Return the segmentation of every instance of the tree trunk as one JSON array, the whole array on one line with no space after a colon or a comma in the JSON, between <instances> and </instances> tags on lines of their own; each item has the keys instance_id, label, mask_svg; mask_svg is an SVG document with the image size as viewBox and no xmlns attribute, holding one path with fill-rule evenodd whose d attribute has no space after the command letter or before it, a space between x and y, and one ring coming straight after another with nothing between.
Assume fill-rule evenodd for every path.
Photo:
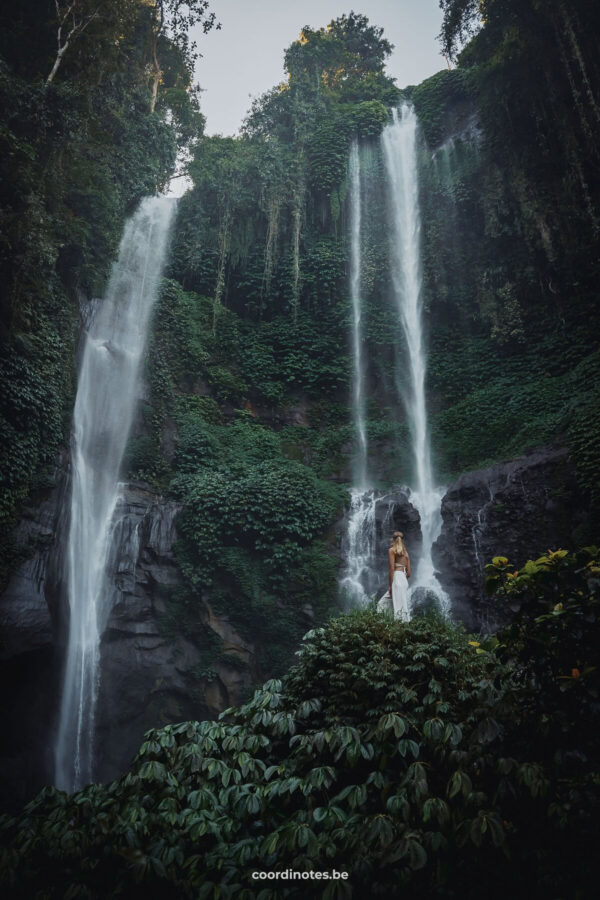
<instances>
[{"instance_id":1,"label":"tree trunk","mask_svg":"<svg viewBox=\"0 0 600 900\"><path fill-rule=\"evenodd\" d=\"M154 71L152 87L152 93L150 107L150 114L154 113L156 105L160 80L162 74L158 60L157 51L157 41L158 35L156 35L153 42L153 55Z\"/></svg>"},{"instance_id":2,"label":"tree trunk","mask_svg":"<svg viewBox=\"0 0 600 900\"><path fill-rule=\"evenodd\" d=\"M63 57L69 45L69 40L59 49L53 67L46 81L46 85L50 84L53 80L60 65Z\"/></svg>"}]
</instances>

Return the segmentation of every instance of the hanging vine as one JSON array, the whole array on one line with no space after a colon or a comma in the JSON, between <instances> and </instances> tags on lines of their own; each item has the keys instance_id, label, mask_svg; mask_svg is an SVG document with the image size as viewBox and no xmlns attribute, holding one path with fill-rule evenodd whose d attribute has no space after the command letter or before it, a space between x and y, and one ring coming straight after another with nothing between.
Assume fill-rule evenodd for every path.
<instances>
[{"instance_id":1,"label":"hanging vine","mask_svg":"<svg viewBox=\"0 0 600 900\"><path fill-rule=\"evenodd\" d=\"M222 299L225 283L225 273L231 236L231 228L232 216L230 206L228 202L224 210L220 225L218 242L219 252L219 259L213 304L213 334L216 334L216 325L219 313L223 306Z\"/></svg>"},{"instance_id":2,"label":"hanging vine","mask_svg":"<svg viewBox=\"0 0 600 900\"><path fill-rule=\"evenodd\" d=\"M274 261L279 231L279 225L281 206L281 199L279 195L274 195L269 198L267 206L267 232L265 244L263 277L261 287L261 308L263 299L270 294L272 277L274 268Z\"/></svg>"},{"instance_id":3,"label":"hanging vine","mask_svg":"<svg viewBox=\"0 0 600 900\"><path fill-rule=\"evenodd\" d=\"M304 192L304 185L301 184L294 196L293 218L292 259L292 304L294 324L297 323L298 312L301 282L300 257L300 244L302 224L302 208Z\"/></svg>"}]
</instances>

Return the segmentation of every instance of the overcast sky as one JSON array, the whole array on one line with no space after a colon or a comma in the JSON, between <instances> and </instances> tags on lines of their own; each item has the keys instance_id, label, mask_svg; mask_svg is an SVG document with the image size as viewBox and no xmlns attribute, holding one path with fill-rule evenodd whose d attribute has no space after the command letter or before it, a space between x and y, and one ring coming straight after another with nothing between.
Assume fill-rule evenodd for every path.
<instances>
[{"instance_id":1,"label":"overcast sky","mask_svg":"<svg viewBox=\"0 0 600 900\"><path fill-rule=\"evenodd\" d=\"M357 0L353 3L336 0L212 0L211 6L222 26L221 30L197 35L198 48L204 56L197 62L196 79L203 89L201 104L207 120L206 133L229 135L237 133L253 97L260 95L284 79L283 52L298 36L304 25L319 29L333 19L352 10L367 16L371 24L383 27L385 36L396 47L388 63L388 73L396 79L399 87L418 83L446 66L436 38L440 30L441 16L438 0Z\"/></svg>"}]
</instances>

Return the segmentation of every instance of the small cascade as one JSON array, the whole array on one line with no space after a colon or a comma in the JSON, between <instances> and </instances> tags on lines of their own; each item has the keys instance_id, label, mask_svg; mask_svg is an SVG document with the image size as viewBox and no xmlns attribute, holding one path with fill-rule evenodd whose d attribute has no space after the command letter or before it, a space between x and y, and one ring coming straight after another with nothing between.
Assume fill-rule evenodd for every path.
<instances>
[{"instance_id":1,"label":"small cascade","mask_svg":"<svg viewBox=\"0 0 600 900\"><path fill-rule=\"evenodd\" d=\"M73 418L71 467L72 485L66 559L69 622L59 723L55 754L55 784L60 788L72 792L93 779L95 722L100 676L100 641L115 595L106 573L116 524L114 515L121 493L118 476L139 397L139 375L153 305L156 300L167 251L170 226L176 201L164 197L146 198L126 224L105 297L87 329Z\"/></svg>"},{"instance_id":2,"label":"small cascade","mask_svg":"<svg viewBox=\"0 0 600 900\"><path fill-rule=\"evenodd\" d=\"M440 182L449 184L455 167L454 160L456 149L455 139L451 136L441 145L440 145L432 155L432 160L435 171Z\"/></svg>"},{"instance_id":3,"label":"small cascade","mask_svg":"<svg viewBox=\"0 0 600 900\"><path fill-rule=\"evenodd\" d=\"M481 538L484 524L483 515L483 507L477 511L477 519L472 528L472 539L476 561L478 572L483 572L483 564L481 550Z\"/></svg>"},{"instance_id":4,"label":"small cascade","mask_svg":"<svg viewBox=\"0 0 600 900\"><path fill-rule=\"evenodd\" d=\"M376 548L376 507L378 500L376 493L353 488L351 492L351 500L346 537L343 547L343 551L346 562L345 571L340 583L342 593L352 605L360 604L378 589L373 570L373 565Z\"/></svg>"},{"instance_id":5,"label":"small cascade","mask_svg":"<svg viewBox=\"0 0 600 900\"><path fill-rule=\"evenodd\" d=\"M412 444L414 479L410 499L420 514L423 539L422 552L411 579L409 602L413 603L420 594L434 595L441 612L449 613L450 601L435 575L432 557L432 547L441 530L441 503L443 491L435 485L433 478L425 393L426 359L422 320L421 230L417 157L417 119L412 106L404 104L399 111L392 110L393 121L382 132L382 142L390 199L390 259L393 291L398 319L405 340L408 365L403 379L398 379L399 395L406 409Z\"/></svg>"},{"instance_id":6,"label":"small cascade","mask_svg":"<svg viewBox=\"0 0 600 900\"><path fill-rule=\"evenodd\" d=\"M471 530L471 534L477 568L478 573L483 577L484 573L484 561L481 546L481 541L486 529L488 509L493 502L495 497L495 493L490 482L487 486L489 496L489 500L482 505L477 511L476 520L473 524Z\"/></svg>"},{"instance_id":7,"label":"small cascade","mask_svg":"<svg viewBox=\"0 0 600 900\"><path fill-rule=\"evenodd\" d=\"M387 545L383 548L382 535L390 533L393 529L392 516L398 496L372 490L362 491L356 488L351 491L351 502L346 535L342 548L346 564L344 575L339 583L342 594L348 603L354 606L363 604L370 599L379 595L385 587L387 579L386 557Z\"/></svg>"}]
</instances>

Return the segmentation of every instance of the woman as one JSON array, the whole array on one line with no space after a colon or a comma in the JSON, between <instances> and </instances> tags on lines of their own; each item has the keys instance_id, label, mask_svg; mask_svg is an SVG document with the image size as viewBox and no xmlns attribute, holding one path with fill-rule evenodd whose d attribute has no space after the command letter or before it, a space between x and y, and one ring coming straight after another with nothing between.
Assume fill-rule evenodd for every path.
<instances>
[{"instance_id":1,"label":"woman","mask_svg":"<svg viewBox=\"0 0 600 900\"><path fill-rule=\"evenodd\" d=\"M403 621L409 621L410 617L408 602L408 579L411 574L410 560L409 555L404 544L402 532L396 531L392 535L391 544L388 552L389 566L389 593L392 599L394 617Z\"/></svg>"}]
</instances>

